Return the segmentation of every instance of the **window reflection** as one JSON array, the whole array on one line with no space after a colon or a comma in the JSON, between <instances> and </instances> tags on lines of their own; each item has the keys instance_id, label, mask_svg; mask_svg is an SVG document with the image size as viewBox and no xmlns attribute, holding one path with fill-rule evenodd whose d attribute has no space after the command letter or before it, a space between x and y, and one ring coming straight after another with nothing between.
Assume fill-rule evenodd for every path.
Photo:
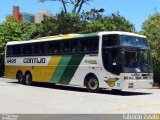
<instances>
[{"instance_id":1,"label":"window reflection","mask_svg":"<svg viewBox=\"0 0 160 120\"><path fill-rule=\"evenodd\" d=\"M121 44L124 46L130 46L139 47L148 48L149 46L148 45L147 40L148 39L139 37L127 36L121 36Z\"/></svg>"}]
</instances>

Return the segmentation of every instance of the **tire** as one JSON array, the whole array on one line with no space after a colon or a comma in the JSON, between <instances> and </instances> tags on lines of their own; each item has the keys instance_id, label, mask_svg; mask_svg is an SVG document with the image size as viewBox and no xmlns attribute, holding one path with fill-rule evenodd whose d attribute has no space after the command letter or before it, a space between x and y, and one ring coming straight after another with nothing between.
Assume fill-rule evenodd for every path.
<instances>
[{"instance_id":1,"label":"tire","mask_svg":"<svg viewBox=\"0 0 160 120\"><path fill-rule=\"evenodd\" d=\"M26 73L25 76L25 85L31 86L32 84L32 75L30 73Z\"/></svg>"},{"instance_id":2,"label":"tire","mask_svg":"<svg viewBox=\"0 0 160 120\"><path fill-rule=\"evenodd\" d=\"M99 91L100 90L99 87L99 83L97 77L96 77L92 75L88 77L87 78L86 83L85 84L88 91L94 93Z\"/></svg>"},{"instance_id":3,"label":"tire","mask_svg":"<svg viewBox=\"0 0 160 120\"><path fill-rule=\"evenodd\" d=\"M16 77L18 81L18 83L23 84L25 83L24 77L22 73L23 72L18 72L16 76Z\"/></svg>"}]
</instances>

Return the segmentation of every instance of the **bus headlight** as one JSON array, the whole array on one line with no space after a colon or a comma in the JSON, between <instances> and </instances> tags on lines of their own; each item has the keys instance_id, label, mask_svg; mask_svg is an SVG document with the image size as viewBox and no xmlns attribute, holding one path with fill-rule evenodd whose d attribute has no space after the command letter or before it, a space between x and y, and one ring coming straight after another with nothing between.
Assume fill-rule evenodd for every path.
<instances>
[{"instance_id":1,"label":"bus headlight","mask_svg":"<svg viewBox=\"0 0 160 120\"><path fill-rule=\"evenodd\" d=\"M124 76L124 80L133 80L135 78L133 77Z\"/></svg>"}]
</instances>

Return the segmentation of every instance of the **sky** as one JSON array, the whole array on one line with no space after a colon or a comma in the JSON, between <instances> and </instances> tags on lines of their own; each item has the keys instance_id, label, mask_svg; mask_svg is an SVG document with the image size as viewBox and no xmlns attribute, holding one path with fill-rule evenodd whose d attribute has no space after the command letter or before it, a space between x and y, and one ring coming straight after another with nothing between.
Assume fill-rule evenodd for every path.
<instances>
[{"instance_id":1,"label":"sky","mask_svg":"<svg viewBox=\"0 0 160 120\"><path fill-rule=\"evenodd\" d=\"M110 15L110 14L118 12L133 24L134 24L137 32L141 31L142 25L144 21L148 19L149 16L157 12L160 12L160 0L93 0L93 2L88 3L90 4L85 4L82 9L85 11L89 11L90 9L94 8L98 9L103 8L105 9L104 15ZM62 4L59 3L61 2L54 2L49 1L44 3L40 3L36 0L0 0L0 22L5 21L5 16L8 14L12 14L12 7L15 6L20 6L20 11L29 13L34 14L42 10L50 10L53 15L59 12L63 9Z\"/></svg>"}]
</instances>

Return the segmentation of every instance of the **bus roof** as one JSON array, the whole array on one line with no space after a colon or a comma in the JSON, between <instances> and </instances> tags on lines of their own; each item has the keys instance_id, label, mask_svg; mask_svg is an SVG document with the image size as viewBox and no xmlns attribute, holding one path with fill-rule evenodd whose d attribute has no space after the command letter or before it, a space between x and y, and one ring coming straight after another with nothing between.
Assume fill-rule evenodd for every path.
<instances>
[{"instance_id":1,"label":"bus roof","mask_svg":"<svg viewBox=\"0 0 160 120\"><path fill-rule=\"evenodd\" d=\"M102 35L116 34L121 35L133 36L138 37L146 38L146 36L141 35L134 33L127 32L117 31L102 31L104 32L100 32L85 34L67 34L63 35L59 34L61 35L50 36L44 37L39 37L41 38L25 41L12 41L7 43L7 45L23 44L30 43L40 42L49 41L55 40L68 39L75 38L88 37L92 37Z\"/></svg>"}]
</instances>

